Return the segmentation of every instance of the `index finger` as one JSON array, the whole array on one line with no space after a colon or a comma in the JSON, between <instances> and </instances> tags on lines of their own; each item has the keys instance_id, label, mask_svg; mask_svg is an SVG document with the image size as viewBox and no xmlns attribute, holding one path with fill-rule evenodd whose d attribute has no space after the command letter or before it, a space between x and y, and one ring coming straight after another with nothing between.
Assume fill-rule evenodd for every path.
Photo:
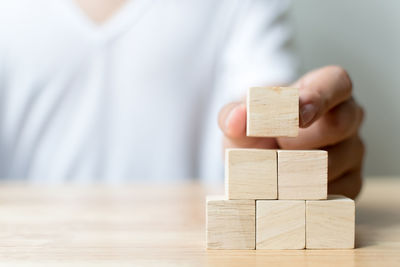
<instances>
[{"instance_id":1,"label":"index finger","mask_svg":"<svg viewBox=\"0 0 400 267\"><path fill-rule=\"evenodd\" d=\"M292 86L299 88L300 108L300 126L304 128L310 125L324 114L341 103L351 98L352 92L352 83L350 78L346 71L342 68L337 66L327 66L309 73L304 76Z\"/></svg>"}]
</instances>

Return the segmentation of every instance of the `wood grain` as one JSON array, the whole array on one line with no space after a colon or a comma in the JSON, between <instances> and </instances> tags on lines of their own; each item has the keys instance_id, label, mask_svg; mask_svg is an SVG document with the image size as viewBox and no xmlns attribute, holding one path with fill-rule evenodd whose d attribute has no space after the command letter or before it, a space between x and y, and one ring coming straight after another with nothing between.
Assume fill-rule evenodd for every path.
<instances>
[{"instance_id":1,"label":"wood grain","mask_svg":"<svg viewBox=\"0 0 400 267\"><path fill-rule=\"evenodd\" d=\"M283 136L294 137L298 135L299 123L299 94L297 88L279 87L253 87L248 90L247 101L247 136L262 137L278 137Z\"/></svg>"},{"instance_id":2,"label":"wood grain","mask_svg":"<svg viewBox=\"0 0 400 267\"><path fill-rule=\"evenodd\" d=\"M305 249L305 201L299 200L256 200L256 249Z\"/></svg>"},{"instance_id":3,"label":"wood grain","mask_svg":"<svg viewBox=\"0 0 400 267\"><path fill-rule=\"evenodd\" d=\"M224 196L209 196L207 199L206 222L207 244L207 249L255 249L255 200L226 200Z\"/></svg>"},{"instance_id":4,"label":"wood grain","mask_svg":"<svg viewBox=\"0 0 400 267\"><path fill-rule=\"evenodd\" d=\"M374 179L366 179L361 195L357 202L356 223L356 250L207 250L205 230L205 196L211 194L224 194L223 182L215 186L206 186L199 183L151 184L135 184L120 186L93 185L89 186L46 186L18 184L0 184L0 261L3 266L178 266L296 266L304 267L357 266L374 266L398 267L400 260L400 177L386 178L381 176Z\"/></svg>"},{"instance_id":5,"label":"wood grain","mask_svg":"<svg viewBox=\"0 0 400 267\"><path fill-rule=\"evenodd\" d=\"M277 199L277 155L276 150L256 149L227 149L225 155L225 178L226 194L229 199Z\"/></svg>"},{"instance_id":6,"label":"wood grain","mask_svg":"<svg viewBox=\"0 0 400 267\"><path fill-rule=\"evenodd\" d=\"M353 200L343 196L330 195L327 200L311 201L306 201L306 248L319 249L339 249L354 248L355 232L355 204Z\"/></svg>"},{"instance_id":7,"label":"wood grain","mask_svg":"<svg viewBox=\"0 0 400 267\"><path fill-rule=\"evenodd\" d=\"M278 199L298 199L303 200L312 199L327 199L327 190L328 156L326 151L320 150L278 150Z\"/></svg>"}]
</instances>

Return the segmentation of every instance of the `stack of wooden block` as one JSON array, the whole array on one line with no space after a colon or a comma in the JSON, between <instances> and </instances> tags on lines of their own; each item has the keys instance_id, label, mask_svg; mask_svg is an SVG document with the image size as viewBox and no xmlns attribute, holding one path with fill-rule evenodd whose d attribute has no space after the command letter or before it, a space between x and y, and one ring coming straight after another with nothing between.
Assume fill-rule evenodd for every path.
<instances>
[{"instance_id":1,"label":"stack of wooden block","mask_svg":"<svg viewBox=\"0 0 400 267\"><path fill-rule=\"evenodd\" d=\"M327 194L327 180L328 156L325 150L278 150L256 149L227 149L225 157L225 180L226 192L225 196L207 196L207 223L207 248L212 249L323 249L354 248L355 214L355 202L347 197ZM299 98L298 89L278 87L266 88L249 88L247 100L247 136L266 137L297 136L299 129Z\"/></svg>"}]
</instances>

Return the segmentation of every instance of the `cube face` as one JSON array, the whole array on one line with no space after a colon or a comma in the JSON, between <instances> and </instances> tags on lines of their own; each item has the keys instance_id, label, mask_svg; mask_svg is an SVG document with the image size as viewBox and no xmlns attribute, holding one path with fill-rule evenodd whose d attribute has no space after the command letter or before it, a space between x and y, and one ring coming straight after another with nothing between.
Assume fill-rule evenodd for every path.
<instances>
[{"instance_id":1,"label":"cube face","mask_svg":"<svg viewBox=\"0 0 400 267\"><path fill-rule=\"evenodd\" d=\"M277 87L253 87L248 90L247 103L247 136L262 137L275 137L284 136L293 137L298 135L299 123L299 94L297 88Z\"/></svg>"},{"instance_id":2,"label":"cube face","mask_svg":"<svg viewBox=\"0 0 400 267\"><path fill-rule=\"evenodd\" d=\"M256 202L256 249L305 249L305 201L297 200L260 200Z\"/></svg>"},{"instance_id":3,"label":"cube face","mask_svg":"<svg viewBox=\"0 0 400 267\"><path fill-rule=\"evenodd\" d=\"M327 151L317 150L304 151L300 150L278 150L278 199L299 199L306 200L327 199L327 187L328 177L327 173L328 167L328 155Z\"/></svg>"},{"instance_id":4,"label":"cube face","mask_svg":"<svg viewBox=\"0 0 400 267\"><path fill-rule=\"evenodd\" d=\"M227 149L225 157L225 179L226 193L229 199L277 199L277 155L276 150L250 149Z\"/></svg>"},{"instance_id":5,"label":"cube face","mask_svg":"<svg viewBox=\"0 0 400 267\"><path fill-rule=\"evenodd\" d=\"M207 209L206 213L207 220L206 224L207 238L207 249L255 249L255 200L226 200L221 197L207 197Z\"/></svg>"},{"instance_id":6,"label":"cube face","mask_svg":"<svg viewBox=\"0 0 400 267\"><path fill-rule=\"evenodd\" d=\"M342 196L329 196L328 200L314 201L306 201L306 248L315 249L346 249L354 248L355 234L355 204L353 200Z\"/></svg>"}]
</instances>

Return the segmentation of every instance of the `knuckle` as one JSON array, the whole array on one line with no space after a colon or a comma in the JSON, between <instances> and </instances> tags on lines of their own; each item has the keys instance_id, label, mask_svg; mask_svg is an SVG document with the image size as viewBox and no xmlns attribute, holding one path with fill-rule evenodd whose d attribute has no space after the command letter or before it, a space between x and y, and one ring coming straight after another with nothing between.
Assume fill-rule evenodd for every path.
<instances>
[{"instance_id":1,"label":"knuckle","mask_svg":"<svg viewBox=\"0 0 400 267\"><path fill-rule=\"evenodd\" d=\"M349 179L348 182L349 190L346 195L351 198L354 199L360 194L362 187L363 183L362 174L360 170L358 170L356 171L351 173L349 177L345 177Z\"/></svg>"},{"instance_id":2,"label":"knuckle","mask_svg":"<svg viewBox=\"0 0 400 267\"><path fill-rule=\"evenodd\" d=\"M333 112L328 115L327 118L327 123L329 124L330 134L333 135L337 136L338 135L342 136L346 136L351 132L353 124L354 118L353 114L350 115L349 113L344 111L345 110L338 110L337 112Z\"/></svg>"},{"instance_id":3,"label":"knuckle","mask_svg":"<svg viewBox=\"0 0 400 267\"><path fill-rule=\"evenodd\" d=\"M346 150L349 155L351 155L352 161L353 161L352 166L352 168L361 168L363 164L363 162L366 152L366 148L365 144L359 135L358 134L353 137L349 139L348 138L349 145Z\"/></svg>"},{"instance_id":4,"label":"knuckle","mask_svg":"<svg viewBox=\"0 0 400 267\"><path fill-rule=\"evenodd\" d=\"M331 194L339 194L344 195L350 198L354 199L358 196L361 191L363 183L362 175L361 170L357 170L355 171L349 172L336 180L329 184L328 189L328 193Z\"/></svg>"},{"instance_id":5,"label":"knuckle","mask_svg":"<svg viewBox=\"0 0 400 267\"><path fill-rule=\"evenodd\" d=\"M342 87L346 94L351 95L353 87L353 84L349 74L343 67L336 65L332 65L334 66L330 66L331 70L336 76L338 80L342 83Z\"/></svg>"}]
</instances>

